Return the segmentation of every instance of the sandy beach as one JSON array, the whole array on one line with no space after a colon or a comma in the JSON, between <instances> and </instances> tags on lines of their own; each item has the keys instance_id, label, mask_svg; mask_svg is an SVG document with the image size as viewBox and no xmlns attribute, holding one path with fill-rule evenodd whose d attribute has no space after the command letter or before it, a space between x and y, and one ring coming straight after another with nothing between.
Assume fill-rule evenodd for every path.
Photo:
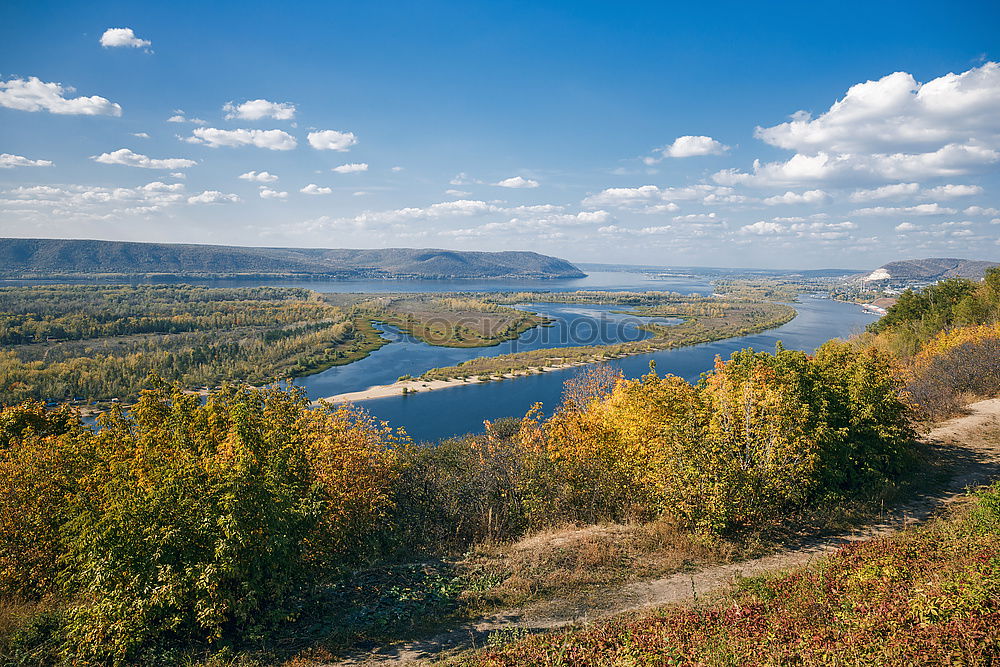
<instances>
[{"instance_id":1,"label":"sandy beach","mask_svg":"<svg viewBox=\"0 0 1000 667\"><path fill-rule=\"evenodd\" d=\"M495 375L489 380L482 380L478 378L437 380L428 380L412 379L384 385L376 385L363 390L339 394L319 399L331 403L337 403L356 402L402 395L412 393L419 393L447 388L509 379L559 370L572 367L589 365L587 362L575 362L560 365L541 367L500 375Z\"/></svg>"}]
</instances>

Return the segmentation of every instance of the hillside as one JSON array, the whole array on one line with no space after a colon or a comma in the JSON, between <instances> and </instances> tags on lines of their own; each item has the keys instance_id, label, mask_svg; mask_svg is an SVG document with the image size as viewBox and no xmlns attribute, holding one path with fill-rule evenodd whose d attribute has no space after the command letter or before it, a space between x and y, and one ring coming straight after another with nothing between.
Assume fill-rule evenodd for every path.
<instances>
[{"instance_id":1,"label":"hillside","mask_svg":"<svg viewBox=\"0 0 1000 667\"><path fill-rule=\"evenodd\" d=\"M140 275L153 273L186 276L232 274L308 275L341 278L532 278L544 279L584 277L584 273L565 260L526 251L484 252L400 248L360 249L272 248L206 245L121 242L90 240L24 239L0 238L0 275L5 277L82 276L101 274Z\"/></svg>"},{"instance_id":2,"label":"hillside","mask_svg":"<svg viewBox=\"0 0 1000 667\"><path fill-rule=\"evenodd\" d=\"M982 280L986 270L994 266L999 266L996 262L950 258L928 258L922 259L902 260L888 263L869 273L859 276L859 279L871 281L878 280L891 280L904 281L921 280L932 281L958 277L976 280Z\"/></svg>"}]
</instances>

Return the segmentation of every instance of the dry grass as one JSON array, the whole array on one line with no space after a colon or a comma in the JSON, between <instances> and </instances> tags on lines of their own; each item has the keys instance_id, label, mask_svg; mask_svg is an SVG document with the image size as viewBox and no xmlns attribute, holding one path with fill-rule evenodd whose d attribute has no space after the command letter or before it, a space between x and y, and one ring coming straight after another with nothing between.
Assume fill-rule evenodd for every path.
<instances>
[{"instance_id":1,"label":"dry grass","mask_svg":"<svg viewBox=\"0 0 1000 667\"><path fill-rule=\"evenodd\" d=\"M464 564L473 583L463 597L471 607L510 607L557 598L571 604L592 603L607 593L605 589L633 581L657 577L710 563L725 561L733 557L736 549L730 544L693 535L666 520L645 524L614 524L564 527L536 532L512 544L480 546L469 554Z\"/></svg>"}]
</instances>

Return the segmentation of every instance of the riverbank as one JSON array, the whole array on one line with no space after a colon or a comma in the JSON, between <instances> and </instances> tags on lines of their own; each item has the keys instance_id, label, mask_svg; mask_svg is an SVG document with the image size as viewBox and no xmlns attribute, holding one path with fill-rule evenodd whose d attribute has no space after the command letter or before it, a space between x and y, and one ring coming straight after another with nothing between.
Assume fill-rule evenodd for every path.
<instances>
[{"instance_id":1,"label":"riverbank","mask_svg":"<svg viewBox=\"0 0 1000 667\"><path fill-rule=\"evenodd\" d=\"M358 391L339 394L319 399L315 402L342 403L365 401L374 399L403 396L454 387L482 384L549 372L596 363L596 361L580 361L541 367L535 367L504 374L461 379L455 378L432 380L411 379L398 381L394 383L374 386Z\"/></svg>"}]
</instances>

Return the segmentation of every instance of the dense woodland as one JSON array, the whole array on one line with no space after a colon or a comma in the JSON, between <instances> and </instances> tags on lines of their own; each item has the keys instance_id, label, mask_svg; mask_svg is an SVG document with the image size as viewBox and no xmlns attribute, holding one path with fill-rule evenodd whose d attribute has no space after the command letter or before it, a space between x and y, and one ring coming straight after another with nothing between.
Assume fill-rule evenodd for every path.
<instances>
[{"instance_id":1,"label":"dense woodland","mask_svg":"<svg viewBox=\"0 0 1000 667\"><path fill-rule=\"evenodd\" d=\"M30 397L47 401L133 399L150 373L192 389L232 380L257 384L306 374L361 358L384 343L369 321L350 308L332 305L312 291L286 288L208 288L158 285L68 286L0 287L0 402L7 403Z\"/></svg>"},{"instance_id":2,"label":"dense woodland","mask_svg":"<svg viewBox=\"0 0 1000 667\"><path fill-rule=\"evenodd\" d=\"M948 411L942 398L995 394L997 385L948 385L948 378L967 379L973 353L1000 340L997 316L999 271L944 307L938 298L905 299L884 325L856 341L829 341L815 355L789 350L737 352L696 384L654 373L632 381L600 367L571 381L557 412L486 425L486 433L425 446L349 407L312 408L296 390L226 386L202 402L178 384L153 380L128 412L116 406L99 418L100 430L86 429L70 407L51 410L32 400L5 408L0 416L0 653L18 664L176 664L186 662L265 664L333 655L351 642L412 624L420 613L453 614L462 601L506 585L519 575L501 569L475 579L467 573L441 578L431 564L482 545L505 543L553 526L610 522L666 526L692 544L745 544L766 527L796 529L798 518L839 507L889 500L924 459L910 431L915 420ZM979 616L917 608L894 587L876 614L903 604L897 633L947 621L948 633L928 634L927 650L947 650L965 665L980 647L962 640L984 614L998 614L996 594L975 597ZM939 551L971 534L985 561L972 559L938 605L971 603L976 591L997 591L996 570L972 565L995 558L999 525L993 512L944 537ZM481 664L519 664L519 656L550 656L545 640L525 640L482 658ZM747 613L762 628L770 601L790 588L763 589ZM857 582L866 565L846 563L819 586L829 597L831 581ZM917 388L937 362L954 372L933 371L941 390L919 404ZM826 600L803 605L795 627L807 628ZM908 563L932 543L923 541L889 554ZM613 644L597 635L579 635L581 651L599 641L606 651ZM859 627L872 628L864 611L854 608ZM914 355L907 352L914 331L922 342ZM869 556L890 567L884 548ZM683 615L668 622L683 628Z\"/></svg>"}]
</instances>

